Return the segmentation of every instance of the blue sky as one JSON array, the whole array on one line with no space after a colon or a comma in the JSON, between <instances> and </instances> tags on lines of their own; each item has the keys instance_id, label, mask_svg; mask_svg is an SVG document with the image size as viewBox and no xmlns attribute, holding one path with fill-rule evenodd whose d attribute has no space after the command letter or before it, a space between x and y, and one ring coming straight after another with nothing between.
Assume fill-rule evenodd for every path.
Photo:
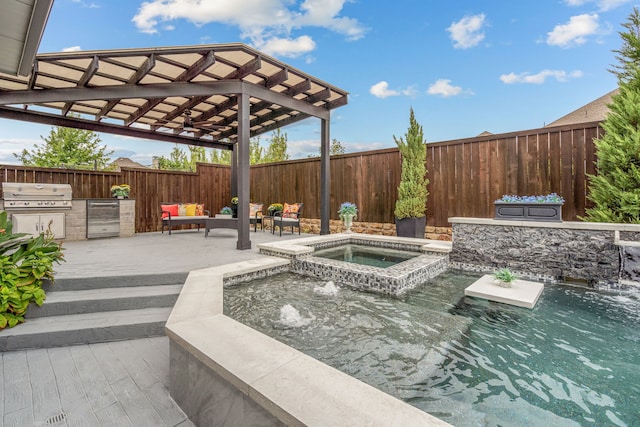
<instances>
[{"instance_id":1,"label":"blue sky","mask_svg":"<svg viewBox=\"0 0 640 427\"><path fill-rule=\"evenodd\" d=\"M620 48L622 25L637 4L629 0L540 0L536 1L484 0L414 1L314 0L55 0L39 51L46 52L243 42L350 93L349 104L332 112L331 137L340 140L349 152L395 147L393 136L403 136L407 128L409 111L412 107L429 143L474 136L484 131L500 133L541 127L616 88L616 79L608 70L616 62L613 50ZM51 127L0 119L0 163L17 163L13 153L40 143ZM102 143L119 156L127 157L144 164L150 164L152 155L168 155L174 145L101 134ZM293 159L319 153L319 121L311 119L282 129L288 136L288 151ZM269 135L261 137L264 146Z\"/></svg>"}]
</instances>

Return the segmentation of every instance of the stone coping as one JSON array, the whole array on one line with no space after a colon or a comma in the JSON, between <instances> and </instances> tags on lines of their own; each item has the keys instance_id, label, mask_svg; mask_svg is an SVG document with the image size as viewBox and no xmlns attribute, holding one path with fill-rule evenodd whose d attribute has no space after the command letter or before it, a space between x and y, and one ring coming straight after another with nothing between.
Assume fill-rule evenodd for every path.
<instances>
[{"instance_id":1,"label":"stone coping","mask_svg":"<svg viewBox=\"0 0 640 427\"><path fill-rule=\"evenodd\" d=\"M336 247L337 245L353 243L357 240L361 241L366 240L373 242L396 244L406 244L413 247L418 246L423 253L430 252L446 254L450 253L452 249L452 242L446 241L424 239L408 238L392 236L374 235L358 233L339 233L278 242L265 243L257 245L260 251L265 251L271 254L275 254L280 253L289 257L295 257L307 255L313 253L315 245L320 245L328 243L334 243Z\"/></svg>"},{"instance_id":2,"label":"stone coping","mask_svg":"<svg viewBox=\"0 0 640 427\"><path fill-rule=\"evenodd\" d=\"M254 260L194 271L189 274L165 327L167 336L286 425L301 426L347 425L352 426L449 426L449 424L331 367L228 317L223 314L223 282L225 278L254 273L260 270L280 267L291 262L284 259L266 256Z\"/></svg>"},{"instance_id":3,"label":"stone coping","mask_svg":"<svg viewBox=\"0 0 640 427\"><path fill-rule=\"evenodd\" d=\"M513 226L524 227L547 228L565 229L586 230L619 231L640 232L640 225L636 224L599 223L595 222L580 222L564 221L560 222L538 221L499 220L487 218L452 217L447 220L453 224L459 223L464 224L492 225L497 226Z\"/></svg>"}]
</instances>

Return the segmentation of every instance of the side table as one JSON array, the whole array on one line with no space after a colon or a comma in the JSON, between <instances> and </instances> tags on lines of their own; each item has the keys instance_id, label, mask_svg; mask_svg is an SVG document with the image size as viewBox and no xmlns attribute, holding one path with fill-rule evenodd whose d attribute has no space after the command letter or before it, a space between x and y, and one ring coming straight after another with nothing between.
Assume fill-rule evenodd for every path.
<instances>
[{"instance_id":1,"label":"side table","mask_svg":"<svg viewBox=\"0 0 640 427\"><path fill-rule=\"evenodd\" d=\"M274 217L269 215L265 215L263 216L262 217L262 232L265 229L267 222L270 222L272 229L273 227L273 219Z\"/></svg>"}]
</instances>

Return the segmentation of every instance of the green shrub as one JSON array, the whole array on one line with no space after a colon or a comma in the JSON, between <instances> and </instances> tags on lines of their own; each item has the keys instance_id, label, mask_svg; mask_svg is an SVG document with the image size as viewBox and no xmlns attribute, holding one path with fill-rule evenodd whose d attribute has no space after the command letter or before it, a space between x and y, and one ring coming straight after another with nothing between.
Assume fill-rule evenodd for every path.
<instances>
[{"instance_id":1,"label":"green shrub","mask_svg":"<svg viewBox=\"0 0 640 427\"><path fill-rule=\"evenodd\" d=\"M53 263L63 261L62 246L54 241L51 232L43 233L36 237L23 233L12 234L12 223L7 218L7 212L0 212L0 329L13 326L24 321L24 316L30 302L34 302L41 307L46 296L42 287L43 279L49 279L53 281Z\"/></svg>"},{"instance_id":2,"label":"green shrub","mask_svg":"<svg viewBox=\"0 0 640 427\"><path fill-rule=\"evenodd\" d=\"M507 268L502 268L494 273L493 276L505 287L511 287L511 284L519 278Z\"/></svg>"},{"instance_id":3,"label":"green shrub","mask_svg":"<svg viewBox=\"0 0 640 427\"><path fill-rule=\"evenodd\" d=\"M426 205L428 193L427 188L429 181L426 177L427 172L425 164L426 160L426 142L424 139L422 127L416 120L414 114L413 109L410 109L410 125L404 139L393 137L396 143L402 156L402 161L401 180L398 189L398 196L394 211L396 218L400 219L407 218L420 218L426 216Z\"/></svg>"}]
</instances>

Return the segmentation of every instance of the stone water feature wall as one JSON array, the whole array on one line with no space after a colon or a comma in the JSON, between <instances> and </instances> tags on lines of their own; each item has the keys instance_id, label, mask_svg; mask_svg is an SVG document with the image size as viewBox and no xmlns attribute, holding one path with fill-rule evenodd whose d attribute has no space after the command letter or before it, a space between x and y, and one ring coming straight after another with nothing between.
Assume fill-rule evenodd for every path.
<instances>
[{"instance_id":1,"label":"stone water feature wall","mask_svg":"<svg viewBox=\"0 0 640 427\"><path fill-rule=\"evenodd\" d=\"M635 225L574 222L549 223L541 222L529 222L472 218L450 218L453 228L453 245L450 259L452 268L489 273L501 268L507 267L523 277L550 282L569 282L593 285L619 285L622 270L620 237L622 233L626 240L640 241L640 226Z\"/></svg>"}]
</instances>

